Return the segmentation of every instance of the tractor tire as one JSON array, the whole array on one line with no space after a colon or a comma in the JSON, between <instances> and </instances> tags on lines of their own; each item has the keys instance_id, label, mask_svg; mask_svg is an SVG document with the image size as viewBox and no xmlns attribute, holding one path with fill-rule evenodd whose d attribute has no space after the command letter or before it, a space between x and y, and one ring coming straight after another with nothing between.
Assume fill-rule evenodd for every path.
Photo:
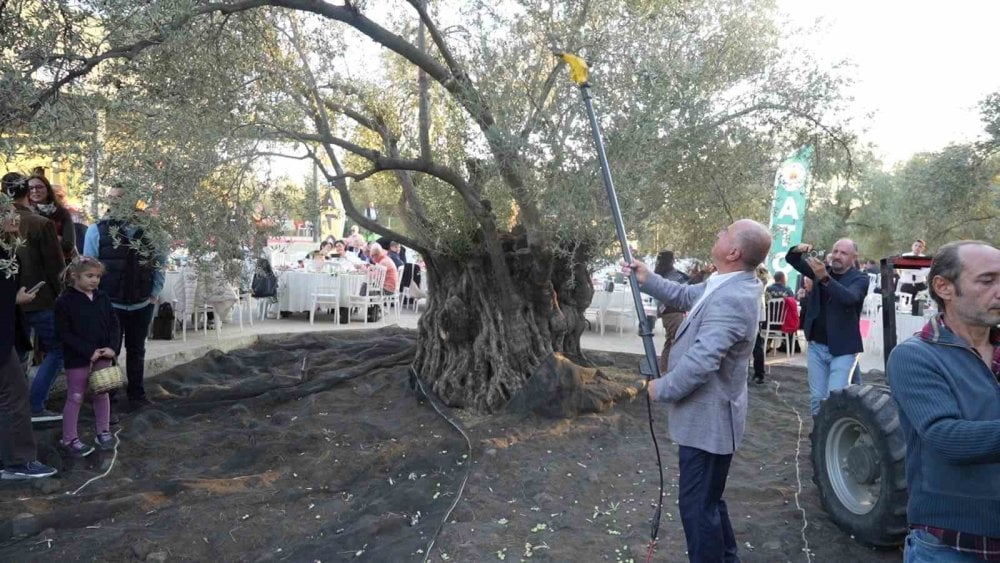
<instances>
[{"instance_id":1,"label":"tractor tire","mask_svg":"<svg viewBox=\"0 0 1000 563\"><path fill-rule=\"evenodd\" d=\"M830 393L814 422L811 459L814 471L813 480L818 488L823 507L833 522L859 542L880 547L892 547L901 545L907 533L906 511L908 499L905 471L905 443L896 406L887 387L872 385L853 385Z\"/></svg>"}]
</instances>

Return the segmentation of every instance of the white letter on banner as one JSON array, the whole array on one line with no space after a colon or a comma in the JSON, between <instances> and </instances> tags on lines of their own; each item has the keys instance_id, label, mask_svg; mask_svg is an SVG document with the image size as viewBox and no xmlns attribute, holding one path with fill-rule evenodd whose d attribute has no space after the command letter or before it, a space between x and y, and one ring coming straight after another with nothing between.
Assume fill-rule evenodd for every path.
<instances>
[{"instance_id":1,"label":"white letter on banner","mask_svg":"<svg viewBox=\"0 0 1000 563\"><path fill-rule=\"evenodd\" d=\"M787 216L792 218L793 220L798 221L799 219L799 212L796 205L795 199L792 197L787 197L777 218L782 218Z\"/></svg>"},{"instance_id":2,"label":"white letter on banner","mask_svg":"<svg viewBox=\"0 0 1000 563\"><path fill-rule=\"evenodd\" d=\"M771 262L771 271L776 272L780 271L785 273L787 277L794 269L785 260L786 252L782 251L774 255Z\"/></svg>"}]
</instances>

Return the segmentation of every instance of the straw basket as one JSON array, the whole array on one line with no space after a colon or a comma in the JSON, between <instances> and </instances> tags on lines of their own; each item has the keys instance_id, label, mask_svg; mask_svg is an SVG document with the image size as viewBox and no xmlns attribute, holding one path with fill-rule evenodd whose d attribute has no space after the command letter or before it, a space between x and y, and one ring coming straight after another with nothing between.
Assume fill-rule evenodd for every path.
<instances>
[{"instance_id":1,"label":"straw basket","mask_svg":"<svg viewBox=\"0 0 1000 563\"><path fill-rule=\"evenodd\" d=\"M90 375L88 381L88 386L91 393L95 395L108 392L124 386L126 381L125 377L116 362L113 361L111 365L100 369L93 370Z\"/></svg>"}]
</instances>

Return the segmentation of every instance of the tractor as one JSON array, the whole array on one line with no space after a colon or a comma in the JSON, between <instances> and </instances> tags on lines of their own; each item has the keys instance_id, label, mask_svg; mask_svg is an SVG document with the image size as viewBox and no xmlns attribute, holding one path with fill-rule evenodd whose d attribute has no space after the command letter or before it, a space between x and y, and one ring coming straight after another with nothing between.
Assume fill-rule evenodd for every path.
<instances>
[{"instance_id":1,"label":"tractor","mask_svg":"<svg viewBox=\"0 0 1000 563\"><path fill-rule=\"evenodd\" d=\"M901 545L908 531L906 514L908 497L905 470L906 448L896 403L892 399L889 387L883 384L859 384L831 392L815 419L811 436L813 479L819 491L823 507L833 521L844 531L863 543L881 547L892 547ZM897 313L896 293L891 282L882 284L881 313L868 316L876 321L867 330L874 331L874 348L881 348L880 360L883 374L890 353L900 338L906 339L925 322L922 317L910 315L909 309ZM930 268L931 257L893 256L880 260L881 280L894 280L894 271ZM877 335L880 331L882 339L879 347ZM877 306L877 299L869 306Z\"/></svg>"}]
</instances>

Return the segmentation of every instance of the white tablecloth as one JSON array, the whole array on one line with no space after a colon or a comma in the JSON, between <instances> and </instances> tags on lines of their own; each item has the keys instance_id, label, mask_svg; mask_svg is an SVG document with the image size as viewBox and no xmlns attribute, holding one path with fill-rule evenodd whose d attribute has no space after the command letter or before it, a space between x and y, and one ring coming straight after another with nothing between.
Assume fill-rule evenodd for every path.
<instances>
[{"instance_id":1,"label":"white tablecloth","mask_svg":"<svg viewBox=\"0 0 1000 563\"><path fill-rule=\"evenodd\" d=\"M346 301L345 296L350 295L353 286L353 295L359 295L360 287L367 277L363 274L337 274L313 273L291 270L277 272L279 284L278 297L278 311L309 312L312 302L312 295L322 288L322 293L336 293L340 295L342 301Z\"/></svg>"},{"instance_id":2,"label":"white tablecloth","mask_svg":"<svg viewBox=\"0 0 1000 563\"><path fill-rule=\"evenodd\" d=\"M178 299L174 288L179 284L179 280L181 280L182 274L180 271L168 271L165 275L165 281L164 286L159 296L160 302L172 302Z\"/></svg>"}]
</instances>

